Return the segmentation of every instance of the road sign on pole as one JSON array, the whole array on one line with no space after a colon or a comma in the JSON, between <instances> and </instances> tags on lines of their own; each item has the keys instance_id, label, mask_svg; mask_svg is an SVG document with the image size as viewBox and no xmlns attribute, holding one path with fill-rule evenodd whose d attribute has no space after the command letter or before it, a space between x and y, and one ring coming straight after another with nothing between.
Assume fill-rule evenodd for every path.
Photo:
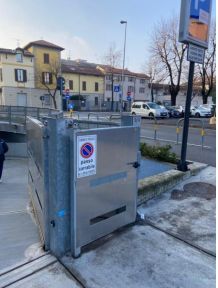
<instances>
[{"instance_id":1,"label":"road sign on pole","mask_svg":"<svg viewBox=\"0 0 218 288\"><path fill-rule=\"evenodd\" d=\"M120 90L120 86L119 85L115 85L114 88L114 92L119 92Z\"/></svg>"},{"instance_id":2,"label":"road sign on pole","mask_svg":"<svg viewBox=\"0 0 218 288\"><path fill-rule=\"evenodd\" d=\"M210 23L211 13L212 0L182 0L181 3L180 21L179 36L179 41L183 43L189 43L194 44L201 47L208 48L209 27Z\"/></svg>"},{"instance_id":3,"label":"road sign on pole","mask_svg":"<svg viewBox=\"0 0 218 288\"><path fill-rule=\"evenodd\" d=\"M188 47L187 60L190 61L195 62L201 64L203 64L204 61L205 49L201 47L191 44L189 44Z\"/></svg>"},{"instance_id":4,"label":"road sign on pole","mask_svg":"<svg viewBox=\"0 0 218 288\"><path fill-rule=\"evenodd\" d=\"M188 170L188 167L186 159L187 143L188 139L189 121L190 110L192 93L193 83L194 70L195 62L203 64L204 58L204 50L207 49L208 45L209 28L211 13L211 4L212 0L182 0L181 3L180 24L179 37L179 41L183 43L187 43L189 45L188 50L188 60L190 61L188 81L187 98L186 96L185 113L184 117L183 134L181 152L181 157L179 162L177 166L177 169L184 172Z\"/></svg>"}]
</instances>

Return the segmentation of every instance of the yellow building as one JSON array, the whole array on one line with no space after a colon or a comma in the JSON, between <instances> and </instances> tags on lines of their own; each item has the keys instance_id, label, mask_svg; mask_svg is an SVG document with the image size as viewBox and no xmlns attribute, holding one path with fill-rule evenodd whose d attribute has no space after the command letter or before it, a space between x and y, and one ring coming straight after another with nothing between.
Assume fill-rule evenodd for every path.
<instances>
[{"instance_id":1,"label":"yellow building","mask_svg":"<svg viewBox=\"0 0 218 288\"><path fill-rule=\"evenodd\" d=\"M57 83L57 77L60 76L61 70L61 51L64 49L61 47L43 40L31 42L23 48L18 48L14 50L8 49L0 48L0 105L23 106L44 107L62 109L62 104L60 92L55 90ZM54 97L55 101L52 101Z\"/></svg>"},{"instance_id":2,"label":"yellow building","mask_svg":"<svg viewBox=\"0 0 218 288\"><path fill-rule=\"evenodd\" d=\"M46 103L51 103L49 104L57 108L61 109L62 105L61 104L61 99L59 91L54 92L57 84L57 78L61 73L61 52L64 48L49 42L42 40L31 42L23 48L27 50L33 54L34 58L35 88L38 89L45 89L44 99L46 96ZM56 103L54 104L51 98L54 94Z\"/></svg>"},{"instance_id":3,"label":"yellow building","mask_svg":"<svg viewBox=\"0 0 218 288\"><path fill-rule=\"evenodd\" d=\"M103 109L104 95L104 79L105 77L103 73L96 68L96 64L89 63L84 60L74 60L76 61L68 60L62 60L61 71L62 69L62 75L65 80L65 93L69 94L69 98L68 102L73 103L75 108L73 109L86 110L99 110ZM67 104L65 103L65 108Z\"/></svg>"},{"instance_id":4,"label":"yellow building","mask_svg":"<svg viewBox=\"0 0 218 288\"><path fill-rule=\"evenodd\" d=\"M30 96L34 87L34 77L35 79L34 70L34 55L28 51L24 49L20 48L15 49L15 50L0 48L0 105L28 106L32 106L32 100Z\"/></svg>"}]
</instances>

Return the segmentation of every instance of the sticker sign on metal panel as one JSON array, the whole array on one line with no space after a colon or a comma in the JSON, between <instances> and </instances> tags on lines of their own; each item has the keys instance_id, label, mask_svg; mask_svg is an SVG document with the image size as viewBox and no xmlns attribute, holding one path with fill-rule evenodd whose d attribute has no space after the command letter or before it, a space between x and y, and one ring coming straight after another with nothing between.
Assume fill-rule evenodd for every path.
<instances>
[{"instance_id":1,"label":"sticker sign on metal panel","mask_svg":"<svg viewBox=\"0 0 218 288\"><path fill-rule=\"evenodd\" d=\"M88 177L86 176L95 175L96 173L96 163L97 143L97 135L85 135L81 136L77 136L77 178Z\"/></svg>"}]
</instances>

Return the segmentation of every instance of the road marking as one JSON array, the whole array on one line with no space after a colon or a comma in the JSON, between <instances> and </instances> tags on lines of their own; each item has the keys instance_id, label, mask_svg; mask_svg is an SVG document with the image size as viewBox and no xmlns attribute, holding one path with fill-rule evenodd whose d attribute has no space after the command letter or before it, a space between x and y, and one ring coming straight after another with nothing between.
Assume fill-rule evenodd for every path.
<instances>
[{"instance_id":1,"label":"road marking","mask_svg":"<svg viewBox=\"0 0 218 288\"><path fill-rule=\"evenodd\" d=\"M158 138L156 140L153 138L152 137L140 136L140 138L148 139L151 140L160 141L173 143L177 144L177 142L173 140L170 140ZM202 146L202 145L199 144L187 143L188 146L201 147L202 147ZM212 147L210 146L203 146L203 147L203 148L208 150L212 150ZM178 142L178 146L180 144L182 144L182 142Z\"/></svg>"}]
</instances>

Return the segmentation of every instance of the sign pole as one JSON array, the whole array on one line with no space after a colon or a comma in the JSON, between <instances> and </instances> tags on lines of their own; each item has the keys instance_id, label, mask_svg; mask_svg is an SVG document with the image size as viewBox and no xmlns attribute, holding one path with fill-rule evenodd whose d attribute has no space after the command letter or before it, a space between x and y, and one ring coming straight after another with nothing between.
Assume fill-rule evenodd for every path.
<instances>
[{"instance_id":1,"label":"sign pole","mask_svg":"<svg viewBox=\"0 0 218 288\"><path fill-rule=\"evenodd\" d=\"M177 166L177 169L184 172L188 170L186 159L187 143L188 138L189 122L190 110L192 94L193 82L194 70L195 62L192 62L191 60L189 68L188 85L186 102L185 109L184 121L183 132L182 144L181 151L181 158Z\"/></svg>"}]
</instances>

